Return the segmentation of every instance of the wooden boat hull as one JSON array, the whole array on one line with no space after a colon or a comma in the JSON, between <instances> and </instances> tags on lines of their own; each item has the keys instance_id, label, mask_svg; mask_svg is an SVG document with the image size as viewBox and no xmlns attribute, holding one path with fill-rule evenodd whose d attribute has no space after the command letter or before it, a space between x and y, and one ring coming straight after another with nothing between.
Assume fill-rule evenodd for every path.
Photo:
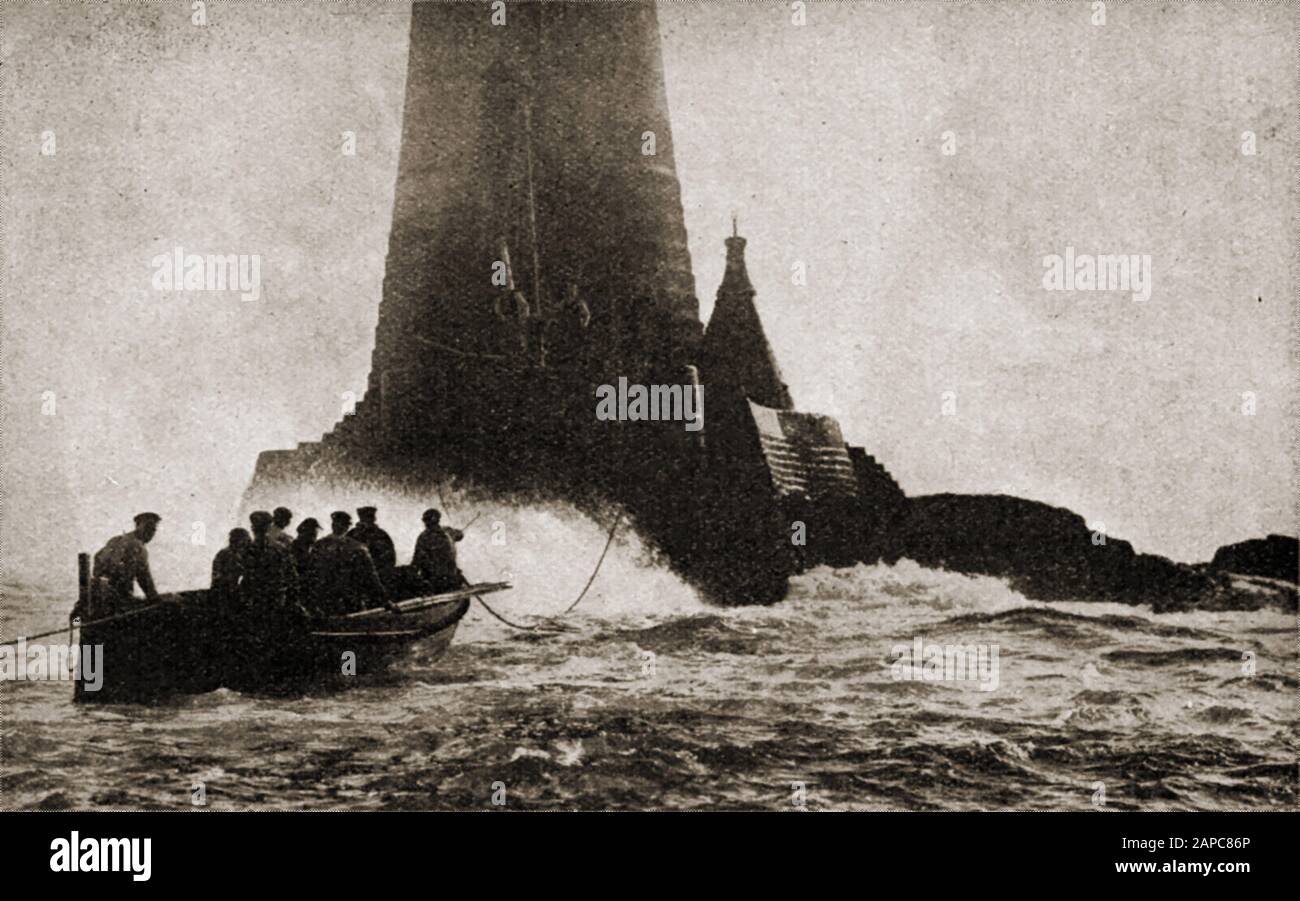
<instances>
[{"instance_id":1,"label":"wooden boat hull","mask_svg":"<svg viewBox=\"0 0 1300 901\"><path fill-rule=\"evenodd\" d=\"M437 657L450 646L458 625L470 606L469 599L444 601L412 614L396 614L381 610L370 611L371 616L359 621L348 617L332 617L305 629L293 629L246 637L227 659L223 687L246 692L295 690L307 685L344 687L356 679L384 671L419 642L422 651Z\"/></svg>"},{"instance_id":2,"label":"wooden boat hull","mask_svg":"<svg viewBox=\"0 0 1300 901\"><path fill-rule=\"evenodd\" d=\"M438 656L449 647L474 591L500 590L494 586L476 586L471 589L402 602L403 612L395 613L382 608L302 623L277 624L231 616L201 590L167 597L175 600L111 622L82 628L79 644L104 646L98 689L79 673L75 685L75 700L89 702L147 702L171 695L203 693L223 687L238 691L278 693L318 686L347 685L358 677L383 671L418 643L427 655Z\"/></svg>"}]
</instances>

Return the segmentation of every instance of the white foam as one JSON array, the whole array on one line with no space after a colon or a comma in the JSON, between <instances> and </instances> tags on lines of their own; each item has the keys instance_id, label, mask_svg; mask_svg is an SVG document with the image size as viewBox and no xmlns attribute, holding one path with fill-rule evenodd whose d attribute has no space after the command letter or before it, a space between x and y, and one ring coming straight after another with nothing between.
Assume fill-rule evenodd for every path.
<instances>
[{"instance_id":1,"label":"white foam","mask_svg":"<svg viewBox=\"0 0 1300 901\"><path fill-rule=\"evenodd\" d=\"M803 598L818 600L848 600L889 606L900 603L923 604L933 609L993 613L1025 606L1039 606L1011 588L1003 578L981 575L969 575L924 567L908 558L892 565L880 563L836 569L821 566L791 580L790 599Z\"/></svg>"}]
</instances>

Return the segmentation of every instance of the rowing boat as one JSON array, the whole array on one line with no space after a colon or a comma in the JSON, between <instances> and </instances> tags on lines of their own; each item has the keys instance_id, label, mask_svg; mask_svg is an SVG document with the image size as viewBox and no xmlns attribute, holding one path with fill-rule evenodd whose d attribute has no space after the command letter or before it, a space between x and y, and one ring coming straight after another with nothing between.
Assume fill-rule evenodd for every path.
<instances>
[{"instance_id":1,"label":"rowing boat","mask_svg":"<svg viewBox=\"0 0 1300 901\"><path fill-rule=\"evenodd\" d=\"M299 692L313 687L336 687L382 671L418 644L426 660L446 652L473 596L509 589L509 583L471 584L455 591L416 597L396 603L393 608L379 607L342 615L278 623L234 615L207 591L190 591L163 596L162 602L82 626L78 645L103 645L101 672L91 680L79 672L75 681L75 700L85 702L149 702L172 695L205 693L220 688L259 693Z\"/></svg>"}]
</instances>

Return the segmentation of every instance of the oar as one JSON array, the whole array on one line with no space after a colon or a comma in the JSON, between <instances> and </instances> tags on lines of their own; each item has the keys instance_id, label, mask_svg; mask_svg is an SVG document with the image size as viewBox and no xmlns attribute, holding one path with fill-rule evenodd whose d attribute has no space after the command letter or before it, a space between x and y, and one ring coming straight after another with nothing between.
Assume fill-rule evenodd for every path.
<instances>
[{"instance_id":1,"label":"oar","mask_svg":"<svg viewBox=\"0 0 1300 901\"><path fill-rule=\"evenodd\" d=\"M511 589L513 584L506 582L497 582L495 583L482 583L455 591L417 597L398 602L394 605L401 612L407 612L438 604L451 602L464 598L473 596L477 593L490 593ZM391 612L387 607L377 607L344 615L346 619L380 615Z\"/></svg>"}]
</instances>

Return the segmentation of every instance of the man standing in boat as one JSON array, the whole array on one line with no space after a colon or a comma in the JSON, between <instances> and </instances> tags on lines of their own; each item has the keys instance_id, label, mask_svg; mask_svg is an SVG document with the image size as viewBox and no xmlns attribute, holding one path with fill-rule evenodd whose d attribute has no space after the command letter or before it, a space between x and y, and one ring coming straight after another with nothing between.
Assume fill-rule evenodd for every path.
<instances>
[{"instance_id":1,"label":"man standing in boat","mask_svg":"<svg viewBox=\"0 0 1300 901\"><path fill-rule=\"evenodd\" d=\"M153 603L160 600L150 572L146 545L155 536L160 517L156 513L146 512L134 516L135 530L113 537L94 556L92 584L92 608L87 614L92 617L114 615L134 605L134 585L138 583L147 601Z\"/></svg>"},{"instance_id":2,"label":"man standing in boat","mask_svg":"<svg viewBox=\"0 0 1300 901\"><path fill-rule=\"evenodd\" d=\"M316 613L327 616L360 611L369 607L386 605L385 588L380 580L373 561L365 546L347 535L352 520L350 514L337 510L331 516L331 534L316 543L309 556L311 576L310 596Z\"/></svg>"},{"instance_id":3,"label":"man standing in boat","mask_svg":"<svg viewBox=\"0 0 1300 901\"><path fill-rule=\"evenodd\" d=\"M360 523L348 533L348 537L364 545L369 553L379 577L385 587L391 589L396 565L396 556L394 543L386 531L377 525L377 509L371 505L356 509Z\"/></svg>"},{"instance_id":4,"label":"man standing in boat","mask_svg":"<svg viewBox=\"0 0 1300 901\"><path fill-rule=\"evenodd\" d=\"M292 541L291 548L301 585L305 591L307 586L310 555L315 544L321 528L319 523L314 517L308 517L301 522L297 528L297 537Z\"/></svg>"},{"instance_id":5,"label":"man standing in boat","mask_svg":"<svg viewBox=\"0 0 1300 901\"><path fill-rule=\"evenodd\" d=\"M240 585L244 571L244 555L251 543L251 537L247 529L237 528L229 532L228 545L215 555L212 566L211 593L227 606L232 606L240 599Z\"/></svg>"},{"instance_id":6,"label":"man standing in boat","mask_svg":"<svg viewBox=\"0 0 1300 901\"><path fill-rule=\"evenodd\" d=\"M455 544L464 538L463 531L454 528L440 526L441 512L430 507L422 516L426 528L417 539L412 559L412 565L429 590L438 593L456 590L462 584L463 578L458 567Z\"/></svg>"},{"instance_id":7,"label":"man standing in boat","mask_svg":"<svg viewBox=\"0 0 1300 901\"><path fill-rule=\"evenodd\" d=\"M257 510L250 517L252 540L245 550L243 556L242 598L253 615L279 621L304 612L297 606L298 580L291 552L272 540L269 533L273 520L272 514Z\"/></svg>"}]
</instances>

